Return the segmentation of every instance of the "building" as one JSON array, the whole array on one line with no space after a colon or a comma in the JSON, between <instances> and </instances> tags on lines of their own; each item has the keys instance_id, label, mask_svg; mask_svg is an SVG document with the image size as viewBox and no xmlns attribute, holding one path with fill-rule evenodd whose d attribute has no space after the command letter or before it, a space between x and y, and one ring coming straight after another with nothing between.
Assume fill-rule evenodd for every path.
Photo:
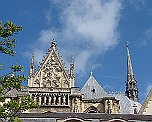
<instances>
[{"instance_id":1,"label":"building","mask_svg":"<svg viewBox=\"0 0 152 122\"><path fill-rule=\"evenodd\" d=\"M147 109L147 106L151 108L152 104L151 100L152 92L150 92L143 106L138 102L138 91L137 82L135 78L132 66L130 54L128 44L126 45L127 51L127 72L126 85L126 89L125 93L107 93L96 80L91 72L89 78L81 90L77 87L75 87L74 62L72 58L71 60L69 73L66 69L59 55L57 48L57 43L53 40L47 54L44 58L35 73L34 66L34 56L32 56L30 67L30 72L28 80L28 93L33 99L39 103L40 107L36 109L31 109L23 113L19 114L19 117L25 121L30 122L76 122L80 122L84 121L89 122L109 121L113 122L142 121L152 121L152 115L143 115L141 114L147 114L147 112L152 113L151 109Z\"/></svg>"}]
</instances>

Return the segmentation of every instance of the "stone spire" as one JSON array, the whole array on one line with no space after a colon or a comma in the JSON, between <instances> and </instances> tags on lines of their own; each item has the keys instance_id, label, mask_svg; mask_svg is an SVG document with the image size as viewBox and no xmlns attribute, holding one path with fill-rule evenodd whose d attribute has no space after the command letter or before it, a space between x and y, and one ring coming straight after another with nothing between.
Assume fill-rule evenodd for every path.
<instances>
[{"instance_id":1,"label":"stone spire","mask_svg":"<svg viewBox=\"0 0 152 122\"><path fill-rule=\"evenodd\" d=\"M34 76L34 55L32 55L32 57L30 67L30 77Z\"/></svg>"},{"instance_id":2,"label":"stone spire","mask_svg":"<svg viewBox=\"0 0 152 122\"><path fill-rule=\"evenodd\" d=\"M70 80L70 86L71 88L74 87L75 78L74 73L74 61L73 57L71 57L70 70L69 78Z\"/></svg>"},{"instance_id":3,"label":"stone spire","mask_svg":"<svg viewBox=\"0 0 152 122\"><path fill-rule=\"evenodd\" d=\"M126 92L125 93L128 98L136 102L138 101L138 93L137 82L134 76L133 70L131 62L131 58L129 49L128 44L128 42L126 42L127 54L127 77L126 88Z\"/></svg>"}]
</instances>

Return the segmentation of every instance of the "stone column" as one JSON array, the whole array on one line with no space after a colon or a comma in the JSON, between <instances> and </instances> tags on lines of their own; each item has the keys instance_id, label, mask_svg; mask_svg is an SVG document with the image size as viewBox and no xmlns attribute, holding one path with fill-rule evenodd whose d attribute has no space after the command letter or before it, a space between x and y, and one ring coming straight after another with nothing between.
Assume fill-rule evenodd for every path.
<instances>
[{"instance_id":1,"label":"stone column","mask_svg":"<svg viewBox=\"0 0 152 122\"><path fill-rule=\"evenodd\" d=\"M41 105L41 96L39 96L39 105Z\"/></svg>"},{"instance_id":2,"label":"stone column","mask_svg":"<svg viewBox=\"0 0 152 122\"><path fill-rule=\"evenodd\" d=\"M56 96L54 94L54 105L56 105Z\"/></svg>"},{"instance_id":3,"label":"stone column","mask_svg":"<svg viewBox=\"0 0 152 122\"><path fill-rule=\"evenodd\" d=\"M34 101L37 101L37 98L35 93L34 97Z\"/></svg>"},{"instance_id":4,"label":"stone column","mask_svg":"<svg viewBox=\"0 0 152 122\"><path fill-rule=\"evenodd\" d=\"M46 95L44 95L44 105L46 105Z\"/></svg>"},{"instance_id":5,"label":"stone column","mask_svg":"<svg viewBox=\"0 0 152 122\"><path fill-rule=\"evenodd\" d=\"M63 105L66 105L66 96L64 94L63 99Z\"/></svg>"},{"instance_id":6,"label":"stone column","mask_svg":"<svg viewBox=\"0 0 152 122\"><path fill-rule=\"evenodd\" d=\"M49 103L47 104L51 105L51 96L49 94Z\"/></svg>"},{"instance_id":7,"label":"stone column","mask_svg":"<svg viewBox=\"0 0 152 122\"><path fill-rule=\"evenodd\" d=\"M54 96L52 94L51 99L51 105L55 104L54 103Z\"/></svg>"}]
</instances>

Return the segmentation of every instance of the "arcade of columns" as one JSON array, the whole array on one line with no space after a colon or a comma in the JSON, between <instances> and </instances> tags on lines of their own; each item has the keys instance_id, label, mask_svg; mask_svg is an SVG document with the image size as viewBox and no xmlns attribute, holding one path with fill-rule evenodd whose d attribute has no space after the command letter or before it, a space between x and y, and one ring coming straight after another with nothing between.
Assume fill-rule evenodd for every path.
<instances>
[{"instance_id":1,"label":"arcade of columns","mask_svg":"<svg viewBox=\"0 0 152 122\"><path fill-rule=\"evenodd\" d=\"M49 105L47 106L51 105L50 106L58 105L62 106L63 105L68 105L69 103L69 95L67 94L53 93L54 94L50 93L32 93L34 94L30 94L31 99L32 98L39 103L39 105L43 106L44 105Z\"/></svg>"}]
</instances>

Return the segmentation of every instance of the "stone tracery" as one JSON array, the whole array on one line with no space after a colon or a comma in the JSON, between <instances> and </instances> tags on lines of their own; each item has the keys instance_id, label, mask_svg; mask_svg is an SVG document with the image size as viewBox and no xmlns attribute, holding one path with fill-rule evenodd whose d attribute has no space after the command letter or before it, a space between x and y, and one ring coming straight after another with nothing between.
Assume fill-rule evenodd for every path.
<instances>
[{"instance_id":1,"label":"stone tracery","mask_svg":"<svg viewBox=\"0 0 152 122\"><path fill-rule=\"evenodd\" d=\"M60 67L59 63L56 62L55 59L54 55L51 55L51 57L44 65L42 69L43 74L42 76L43 82L43 86L46 87L46 86L49 87L47 86L52 87L59 87L60 85L61 79L63 76L63 72L61 66Z\"/></svg>"}]
</instances>

